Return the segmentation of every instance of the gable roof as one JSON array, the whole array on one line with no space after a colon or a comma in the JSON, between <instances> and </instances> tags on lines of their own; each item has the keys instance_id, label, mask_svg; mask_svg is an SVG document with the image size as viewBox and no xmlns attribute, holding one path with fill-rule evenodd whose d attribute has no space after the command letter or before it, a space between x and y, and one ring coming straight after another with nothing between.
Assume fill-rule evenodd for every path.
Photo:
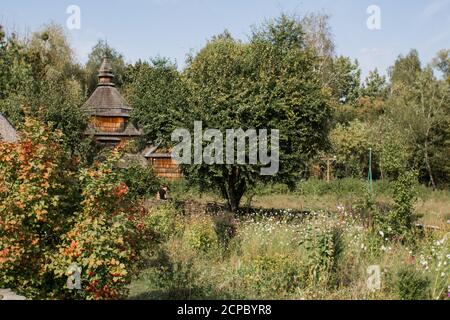
<instances>
[{"instance_id":1,"label":"gable roof","mask_svg":"<svg viewBox=\"0 0 450 320\"><path fill-rule=\"evenodd\" d=\"M0 140L2 140L8 142L17 142L18 138L16 129L14 127L10 122L4 115L0 113Z\"/></svg>"}]
</instances>

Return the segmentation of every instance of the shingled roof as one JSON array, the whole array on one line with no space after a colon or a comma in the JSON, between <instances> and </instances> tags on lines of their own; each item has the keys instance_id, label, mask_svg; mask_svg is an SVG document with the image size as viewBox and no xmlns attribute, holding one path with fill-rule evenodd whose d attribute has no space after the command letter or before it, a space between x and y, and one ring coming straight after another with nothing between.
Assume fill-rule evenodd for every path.
<instances>
[{"instance_id":1,"label":"shingled roof","mask_svg":"<svg viewBox=\"0 0 450 320\"><path fill-rule=\"evenodd\" d=\"M84 105L84 107L90 115L101 116L114 116L129 117L130 115L131 108L115 87L113 80L114 76L112 72L112 67L109 59L105 57L99 70L99 82L97 88Z\"/></svg>"},{"instance_id":2,"label":"shingled roof","mask_svg":"<svg viewBox=\"0 0 450 320\"><path fill-rule=\"evenodd\" d=\"M129 117L130 112L132 108L128 106L126 101L120 94L116 88L112 86L101 86L99 85L91 96L86 102L84 106L91 115L102 116L118 116Z\"/></svg>"},{"instance_id":3,"label":"shingled roof","mask_svg":"<svg viewBox=\"0 0 450 320\"><path fill-rule=\"evenodd\" d=\"M119 127L119 130L104 130L101 125L96 127L95 122L89 124L85 134L90 135L94 135L98 141L113 143L119 143L124 138L142 135L141 131L136 128L130 120L129 122L131 108L115 87L113 80L114 76L109 58L104 57L98 75L99 81L96 89L84 105L84 109L89 113L91 117L98 120L104 118L99 122L115 123L115 121L107 118L125 118L124 125Z\"/></svg>"},{"instance_id":4,"label":"shingled roof","mask_svg":"<svg viewBox=\"0 0 450 320\"><path fill-rule=\"evenodd\" d=\"M10 123L8 119L0 113L0 141L13 142L17 142L18 139L16 130L15 130L14 126Z\"/></svg>"}]
</instances>

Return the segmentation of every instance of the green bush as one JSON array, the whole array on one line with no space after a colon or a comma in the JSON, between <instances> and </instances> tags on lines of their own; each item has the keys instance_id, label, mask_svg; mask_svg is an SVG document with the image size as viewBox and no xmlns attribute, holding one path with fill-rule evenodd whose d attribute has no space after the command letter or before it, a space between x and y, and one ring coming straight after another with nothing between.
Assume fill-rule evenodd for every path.
<instances>
[{"instance_id":1,"label":"green bush","mask_svg":"<svg viewBox=\"0 0 450 320\"><path fill-rule=\"evenodd\" d=\"M344 251L343 234L343 230L338 227L333 227L329 228L325 226L319 231L316 227L315 230L309 229L302 244L306 251L308 270L308 277L313 284L321 283L330 284L334 281L339 270L339 263Z\"/></svg>"},{"instance_id":2,"label":"green bush","mask_svg":"<svg viewBox=\"0 0 450 320\"><path fill-rule=\"evenodd\" d=\"M399 240L404 241L415 240L412 236L415 226L414 224L418 217L414 212L414 201L416 197L417 176L415 172L405 172L399 176L393 185L393 197L394 203L392 206L388 206L388 212L381 207L375 208L373 212L374 218L374 226L373 230L377 233L382 234L384 238L391 240Z\"/></svg>"},{"instance_id":3,"label":"green bush","mask_svg":"<svg viewBox=\"0 0 450 320\"><path fill-rule=\"evenodd\" d=\"M365 189L365 181L358 179L353 178L335 179L328 182L324 180L320 180L313 178L298 183L295 192L296 194L306 196L322 196L328 194L332 194L340 197L350 195L361 196Z\"/></svg>"},{"instance_id":4,"label":"green bush","mask_svg":"<svg viewBox=\"0 0 450 320\"><path fill-rule=\"evenodd\" d=\"M195 261L191 259L181 260L165 256L164 259L160 260L160 264L156 268L152 268L147 276L152 286L160 290L162 295L160 298L168 299L183 300L207 298L211 290L211 286L200 281L200 273L196 268L194 263Z\"/></svg>"},{"instance_id":5,"label":"green bush","mask_svg":"<svg viewBox=\"0 0 450 320\"><path fill-rule=\"evenodd\" d=\"M423 300L429 298L429 292L430 280L426 276L419 272L414 269L414 268L410 266L408 267L404 267L398 271L395 284L397 289L398 297L402 300Z\"/></svg>"},{"instance_id":6,"label":"green bush","mask_svg":"<svg viewBox=\"0 0 450 320\"><path fill-rule=\"evenodd\" d=\"M213 219L214 223L214 227L218 240L218 241L222 248L227 249L230 241L236 234L236 223L233 214L222 214L224 215L215 216Z\"/></svg>"},{"instance_id":7,"label":"green bush","mask_svg":"<svg viewBox=\"0 0 450 320\"><path fill-rule=\"evenodd\" d=\"M176 209L169 203L164 204L160 205L149 208L149 212L145 219L145 227L150 236L151 240L156 243L163 243L169 239L173 236L180 234L182 230L182 224L181 219L178 214Z\"/></svg>"},{"instance_id":8,"label":"green bush","mask_svg":"<svg viewBox=\"0 0 450 320\"><path fill-rule=\"evenodd\" d=\"M303 267L295 257L289 256L281 253L274 255L265 255L255 257L244 262L242 266L238 271L239 278L237 291L245 292L246 298L274 298L274 293L278 297L287 296L304 287Z\"/></svg>"},{"instance_id":9,"label":"green bush","mask_svg":"<svg viewBox=\"0 0 450 320\"><path fill-rule=\"evenodd\" d=\"M188 245L195 250L200 252L207 253L213 250L218 248L218 237L211 217L207 216L197 216L190 219L192 219L185 231L184 237Z\"/></svg>"},{"instance_id":10,"label":"green bush","mask_svg":"<svg viewBox=\"0 0 450 320\"><path fill-rule=\"evenodd\" d=\"M128 195L131 199L148 198L154 197L160 186L160 181L156 176L152 167L148 166L144 167L138 164L134 164L126 168L118 168L119 175L122 181L126 183L128 187Z\"/></svg>"}]
</instances>

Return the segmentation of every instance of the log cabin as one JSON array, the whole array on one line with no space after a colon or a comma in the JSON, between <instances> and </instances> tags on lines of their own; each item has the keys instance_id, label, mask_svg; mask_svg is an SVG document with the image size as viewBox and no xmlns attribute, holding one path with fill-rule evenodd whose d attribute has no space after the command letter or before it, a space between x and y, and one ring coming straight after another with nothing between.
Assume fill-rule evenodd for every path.
<instances>
[{"instance_id":1,"label":"log cabin","mask_svg":"<svg viewBox=\"0 0 450 320\"><path fill-rule=\"evenodd\" d=\"M149 146L143 153L149 164L154 168L155 174L159 177L163 177L170 180L177 179L182 177L182 173L179 166L173 159L170 150L156 147L154 146Z\"/></svg>"}]
</instances>

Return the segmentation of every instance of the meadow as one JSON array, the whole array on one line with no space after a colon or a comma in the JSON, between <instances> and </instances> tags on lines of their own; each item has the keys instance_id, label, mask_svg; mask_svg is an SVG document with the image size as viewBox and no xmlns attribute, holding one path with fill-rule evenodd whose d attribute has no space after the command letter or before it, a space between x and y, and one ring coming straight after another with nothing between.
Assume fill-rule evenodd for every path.
<instances>
[{"instance_id":1,"label":"meadow","mask_svg":"<svg viewBox=\"0 0 450 320\"><path fill-rule=\"evenodd\" d=\"M312 179L298 184L294 190L290 190L284 185L258 186L253 192L251 206L242 208L238 217L223 209L219 197L210 193L202 194L180 182L172 186L171 201L159 203L150 202L146 226L152 231L154 244L145 254L140 275L131 282L129 297L133 299L445 299L450 278L450 250L449 227L450 199L448 191L432 191L420 185L413 211L417 217L410 240L389 239L389 231L369 227L365 213L366 182L353 179L335 180L329 183ZM376 206L382 208L392 203L392 183L375 182ZM380 272L378 285L372 272L374 268Z\"/></svg>"}]
</instances>

